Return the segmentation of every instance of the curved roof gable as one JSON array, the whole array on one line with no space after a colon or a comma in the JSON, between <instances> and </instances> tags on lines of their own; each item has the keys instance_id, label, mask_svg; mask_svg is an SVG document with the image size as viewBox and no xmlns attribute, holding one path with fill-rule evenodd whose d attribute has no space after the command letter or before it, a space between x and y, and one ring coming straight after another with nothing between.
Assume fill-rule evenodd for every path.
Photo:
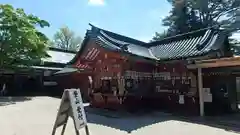
<instances>
[{"instance_id":1,"label":"curved roof gable","mask_svg":"<svg viewBox=\"0 0 240 135\"><path fill-rule=\"evenodd\" d=\"M153 59L155 59L151 54L147 46L147 43L146 43L139 41L139 42L135 40L130 40L128 37L128 40L121 40L116 37L120 37L119 36L115 37L116 33L115 35L111 34L110 35L108 34L109 32L104 31L106 30L99 29L99 30L95 38L96 39L98 44L103 47L106 48L110 49L114 51L118 51L133 54L139 56L148 58ZM124 39L123 36L122 39Z\"/></svg>"},{"instance_id":2,"label":"curved roof gable","mask_svg":"<svg viewBox=\"0 0 240 135\"><path fill-rule=\"evenodd\" d=\"M123 44L127 43L128 44L135 44L141 46L147 46L147 43L141 41L125 36L115 33L114 33L110 31L99 28L91 24L88 24L92 27L92 31L94 31L99 34L99 33L103 36L108 38L116 42L116 43Z\"/></svg>"}]
</instances>

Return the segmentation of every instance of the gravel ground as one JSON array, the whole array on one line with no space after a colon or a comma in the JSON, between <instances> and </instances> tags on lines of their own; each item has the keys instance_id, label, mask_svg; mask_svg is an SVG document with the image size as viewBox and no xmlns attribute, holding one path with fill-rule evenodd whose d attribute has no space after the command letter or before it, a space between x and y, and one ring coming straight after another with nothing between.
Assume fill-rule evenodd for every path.
<instances>
[{"instance_id":1,"label":"gravel ground","mask_svg":"<svg viewBox=\"0 0 240 135\"><path fill-rule=\"evenodd\" d=\"M91 113L87 113L89 124L90 135L125 135L129 134L134 135L152 135L156 134L173 135L204 135L202 134L211 135L233 135L238 134L237 132L227 131L226 128L216 128L208 126L201 124L196 124L173 119L169 116L163 115L153 115L135 116L119 118L110 118ZM13 99L13 102L9 102L5 99L0 99L0 135L50 135L51 133L56 116L58 107L60 103L60 99L53 98L49 97L33 97L35 98L28 99L24 98L20 99ZM74 135L73 123L71 119L70 119L67 126L65 135ZM80 130L80 135L85 135L84 130ZM60 135L60 127L55 135Z\"/></svg>"}]
</instances>

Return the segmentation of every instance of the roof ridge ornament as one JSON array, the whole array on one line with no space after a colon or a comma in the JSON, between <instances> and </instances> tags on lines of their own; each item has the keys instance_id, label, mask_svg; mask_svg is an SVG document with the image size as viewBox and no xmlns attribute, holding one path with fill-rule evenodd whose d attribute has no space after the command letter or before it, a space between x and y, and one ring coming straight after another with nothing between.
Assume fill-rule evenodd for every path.
<instances>
[{"instance_id":1,"label":"roof ridge ornament","mask_svg":"<svg viewBox=\"0 0 240 135\"><path fill-rule=\"evenodd\" d=\"M209 42L211 40L215 33L215 28L217 27L212 27L212 28L206 31L200 42L196 45L196 49L199 51L201 51Z\"/></svg>"},{"instance_id":2,"label":"roof ridge ornament","mask_svg":"<svg viewBox=\"0 0 240 135\"><path fill-rule=\"evenodd\" d=\"M122 50L127 51L128 51L128 45L131 45L126 43L122 45L121 48Z\"/></svg>"},{"instance_id":3,"label":"roof ridge ornament","mask_svg":"<svg viewBox=\"0 0 240 135\"><path fill-rule=\"evenodd\" d=\"M93 29L99 29L99 28L90 23L88 24L93 28L91 29L95 28Z\"/></svg>"},{"instance_id":4,"label":"roof ridge ornament","mask_svg":"<svg viewBox=\"0 0 240 135\"><path fill-rule=\"evenodd\" d=\"M91 35L95 37L97 34L98 36L98 32L99 33L101 29L99 29L99 28L95 26L90 23L88 24L92 27L91 28L90 30L87 30L87 34L85 35L89 35L87 36Z\"/></svg>"}]
</instances>

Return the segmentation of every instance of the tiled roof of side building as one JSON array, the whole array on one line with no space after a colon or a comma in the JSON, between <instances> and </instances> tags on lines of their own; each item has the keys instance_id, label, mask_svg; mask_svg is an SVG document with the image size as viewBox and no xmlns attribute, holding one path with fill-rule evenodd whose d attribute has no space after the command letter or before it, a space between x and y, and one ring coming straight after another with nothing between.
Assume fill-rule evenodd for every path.
<instances>
[{"instance_id":1,"label":"tiled roof of side building","mask_svg":"<svg viewBox=\"0 0 240 135\"><path fill-rule=\"evenodd\" d=\"M74 58L74 57L77 53L76 51L64 50L65 49L54 48L50 47L49 50L47 50L48 57L44 58L41 59L45 62L56 63L66 64Z\"/></svg>"},{"instance_id":2,"label":"tiled roof of side building","mask_svg":"<svg viewBox=\"0 0 240 135\"><path fill-rule=\"evenodd\" d=\"M149 43L142 42L131 38L114 33L91 25L92 29L87 31L86 36L82 45L82 47L78 53L79 56L81 52L89 39L93 40L102 47L109 49L113 51L130 54L154 60L169 60L193 57L204 55L210 52L219 50L223 44L224 40L225 40L226 36L223 31L221 31L214 27L210 28L203 29L196 31L172 37L167 38L160 41L153 42ZM78 57L76 55L75 59Z\"/></svg>"},{"instance_id":3,"label":"tiled roof of side building","mask_svg":"<svg viewBox=\"0 0 240 135\"><path fill-rule=\"evenodd\" d=\"M225 32L218 29L218 28L213 27L211 28L207 28L192 32L167 38L160 41L149 43L150 48L149 48L154 56L159 60L166 60L177 59L193 57L204 55L205 55L210 52L217 51L224 45L224 40L225 40L227 36Z\"/></svg>"}]
</instances>

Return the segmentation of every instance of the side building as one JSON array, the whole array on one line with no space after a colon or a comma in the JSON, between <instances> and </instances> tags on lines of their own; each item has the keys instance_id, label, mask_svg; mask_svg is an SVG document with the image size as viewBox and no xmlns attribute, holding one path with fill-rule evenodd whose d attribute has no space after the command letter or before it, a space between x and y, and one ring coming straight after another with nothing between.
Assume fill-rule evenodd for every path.
<instances>
[{"instance_id":1,"label":"side building","mask_svg":"<svg viewBox=\"0 0 240 135\"><path fill-rule=\"evenodd\" d=\"M67 63L74 58L77 52L54 48L50 47L47 51L47 58L43 58L41 63L37 63L33 66L27 67L17 67L9 69L0 69L0 74L1 74L0 78L1 90L2 92L2 87L4 83L6 86L6 91L1 93L2 97L4 92L4 96L22 96L43 95L61 95L61 92L62 94L64 88L68 88L73 87L73 84L69 83L72 81L65 81L64 84L62 80L63 76L67 77L70 75L66 75L56 76L55 73L63 70Z\"/></svg>"}]
</instances>

